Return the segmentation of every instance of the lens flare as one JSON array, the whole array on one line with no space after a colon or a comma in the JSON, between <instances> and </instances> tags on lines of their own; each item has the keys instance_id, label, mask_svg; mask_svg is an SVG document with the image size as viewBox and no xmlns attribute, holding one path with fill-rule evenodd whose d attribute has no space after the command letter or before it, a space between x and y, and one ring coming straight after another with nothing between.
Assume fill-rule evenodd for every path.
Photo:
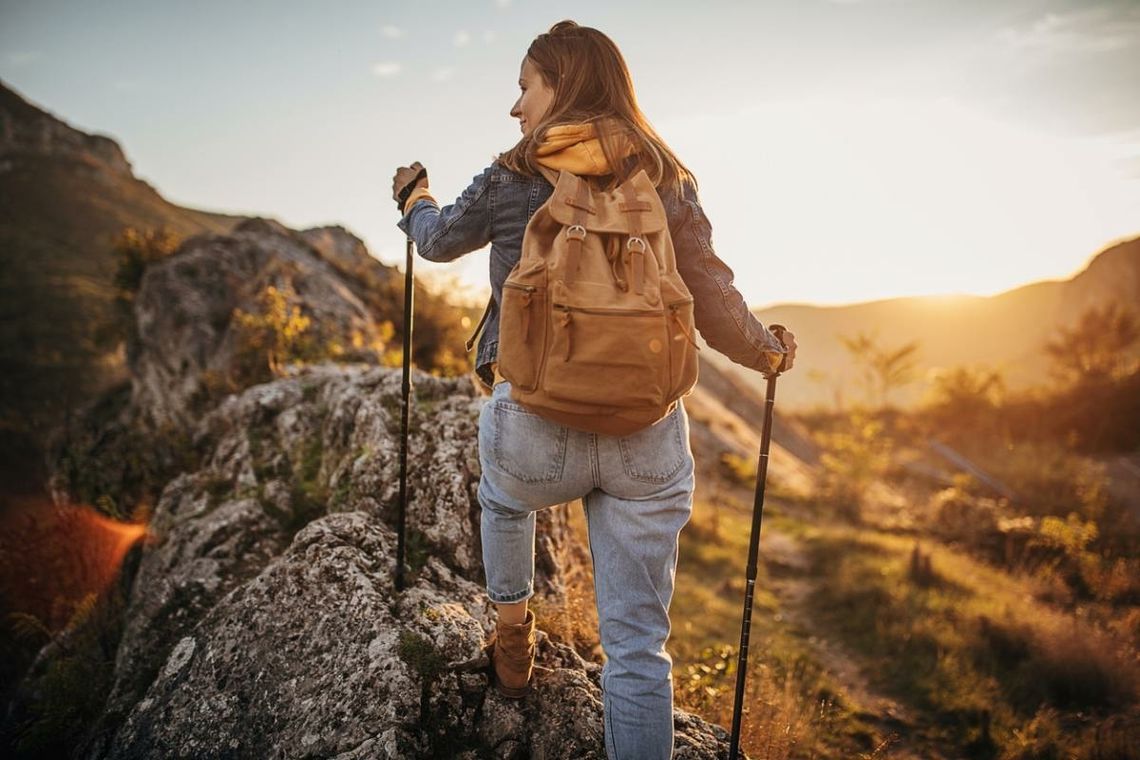
<instances>
[{"instance_id":1,"label":"lens flare","mask_svg":"<svg viewBox=\"0 0 1140 760\"><path fill-rule=\"evenodd\" d=\"M124 522L113 519L86 505L56 505L49 502L24 502L10 507L0 520L0 591L7 611L32 614L53 632L65 626L77 604L90 594L102 594L117 578L126 554L137 541L148 535L146 522Z\"/></svg>"}]
</instances>

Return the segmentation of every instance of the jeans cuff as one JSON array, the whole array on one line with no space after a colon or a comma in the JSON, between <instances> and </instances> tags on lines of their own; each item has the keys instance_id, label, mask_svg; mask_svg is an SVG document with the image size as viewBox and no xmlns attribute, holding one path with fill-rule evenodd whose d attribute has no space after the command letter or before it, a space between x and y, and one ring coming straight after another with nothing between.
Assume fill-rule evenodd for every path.
<instances>
[{"instance_id":1,"label":"jeans cuff","mask_svg":"<svg viewBox=\"0 0 1140 760\"><path fill-rule=\"evenodd\" d=\"M499 604L506 604L519 602L529 598L534 595L533 583L525 589L521 591L509 594L497 594L493 592L488 587L487 594L492 602Z\"/></svg>"}]
</instances>

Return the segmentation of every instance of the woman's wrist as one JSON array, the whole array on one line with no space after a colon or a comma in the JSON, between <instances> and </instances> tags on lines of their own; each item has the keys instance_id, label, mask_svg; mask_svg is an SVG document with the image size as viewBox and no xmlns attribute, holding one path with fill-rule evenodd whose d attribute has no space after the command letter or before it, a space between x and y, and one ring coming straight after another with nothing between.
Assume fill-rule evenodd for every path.
<instances>
[{"instance_id":1,"label":"woman's wrist","mask_svg":"<svg viewBox=\"0 0 1140 760\"><path fill-rule=\"evenodd\" d=\"M428 187L426 185L415 188L409 195L403 206L403 213L406 215L413 205L418 201L425 198L429 199L435 202L435 198L430 194Z\"/></svg>"}]
</instances>

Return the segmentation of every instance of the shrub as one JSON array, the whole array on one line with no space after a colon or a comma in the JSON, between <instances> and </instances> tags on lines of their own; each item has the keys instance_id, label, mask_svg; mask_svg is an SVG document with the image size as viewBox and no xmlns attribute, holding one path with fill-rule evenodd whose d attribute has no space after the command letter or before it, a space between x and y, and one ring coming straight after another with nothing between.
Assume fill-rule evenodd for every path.
<instances>
[{"instance_id":1,"label":"shrub","mask_svg":"<svg viewBox=\"0 0 1140 760\"><path fill-rule=\"evenodd\" d=\"M1000 540L999 522L1005 515L1004 505L993 499L975 497L961 487L955 486L938 491L931 497L928 508L931 529L940 536L948 540L961 542L972 548L981 549L991 554Z\"/></svg>"},{"instance_id":2,"label":"shrub","mask_svg":"<svg viewBox=\"0 0 1140 760\"><path fill-rule=\"evenodd\" d=\"M858 523L873 483L881 477L889 463L891 444L883 434L884 424L864 412L857 411L851 414L845 426L834 432L815 434L823 449L820 459L822 473L816 485L817 497L827 501L845 518Z\"/></svg>"},{"instance_id":3,"label":"shrub","mask_svg":"<svg viewBox=\"0 0 1140 760\"><path fill-rule=\"evenodd\" d=\"M751 487L755 485L758 471L756 462L750 459L731 452L723 452L720 457L720 470L726 479L736 484Z\"/></svg>"},{"instance_id":4,"label":"shrub","mask_svg":"<svg viewBox=\"0 0 1140 760\"><path fill-rule=\"evenodd\" d=\"M116 263L111 285L115 288L114 302L107 318L95 326L94 335L97 345L104 350L111 350L121 341L125 343L128 358L133 358L138 349L137 328L133 309L136 296L147 267L170 256L182 242L178 236L163 226L153 230L139 230L133 227L125 227L120 232L110 252Z\"/></svg>"},{"instance_id":5,"label":"shrub","mask_svg":"<svg viewBox=\"0 0 1140 760\"><path fill-rule=\"evenodd\" d=\"M982 658L993 658L994 666L1009 673L1004 682L1012 704L1021 712L1031 714L1044 703L1060 709L1119 708L1135 703L1140 674L1135 663L1109 638L1075 618L1047 618L1034 620L1031 624L1009 620L997 623L983 616L979 620L979 640L985 650L979 653Z\"/></svg>"},{"instance_id":6,"label":"shrub","mask_svg":"<svg viewBox=\"0 0 1140 760\"><path fill-rule=\"evenodd\" d=\"M313 335L309 330L313 320L303 314L300 305L295 302L297 295L290 284L280 288L268 285L258 298L261 310L257 312L246 312L239 308L234 308L233 319L236 330L235 370L248 385L267 381L282 374L283 366L286 362L316 358L317 352Z\"/></svg>"},{"instance_id":7,"label":"shrub","mask_svg":"<svg viewBox=\"0 0 1140 760\"><path fill-rule=\"evenodd\" d=\"M54 636L48 650L43 650L31 676L35 681L24 713L10 715L9 730L15 757L73 757L101 713L113 682L115 653L122 632L126 603L122 591L116 586L101 594L91 593L75 607L68 622ZM5 620L19 634L22 628L43 628L29 615L22 615Z\"/></svg>"}]
</instances>

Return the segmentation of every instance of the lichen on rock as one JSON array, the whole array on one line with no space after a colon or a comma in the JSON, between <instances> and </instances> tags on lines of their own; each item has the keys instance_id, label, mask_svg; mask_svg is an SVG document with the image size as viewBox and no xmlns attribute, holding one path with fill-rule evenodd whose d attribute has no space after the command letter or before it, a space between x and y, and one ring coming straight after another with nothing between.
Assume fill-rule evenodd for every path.
<instances>
[{"instance_id":1,"label":"lichen on rock","mask_svg":"<svg viewBox=\"0 0 1140 760\"><path fill-rule=\"evenodd\" d=\"M518 704L490 690L484 646L495 618L483 587L471 464L480 402L466 381L415 376L419 397L437 399L428 412L417 411L411 439L409 524L424 540L425 559L402 593L395 590L394 482L398 479L398 443L387 431L386 394L398 393L398 372L381 368L318 367L267 386L252 387L200 422L198 435L213 442L202 472L179 477L164 493L153 525L163 539L144 556L132 597L130 631L120 646L121 682L116 688L123 719L100 758L235 756L280 757L603 757L599 667L539 630L534 695ZM298 437L319 436L323 443L322 479L349 478L354 482L337 511L321 513L291 536L255 498L221 499L210 509L203 484L229 477L236 491L257 478L247 437L252 426L263 429L265 448L282 451ZM724 736L679 712L678 757L713 757ZM322 416L305 407L303 383L321 386L310 402L324 405ZM559 585L545 578L544 593L556 593ZM554 531L551 541L570 535Z\"/></svg>"}]
</instances>

